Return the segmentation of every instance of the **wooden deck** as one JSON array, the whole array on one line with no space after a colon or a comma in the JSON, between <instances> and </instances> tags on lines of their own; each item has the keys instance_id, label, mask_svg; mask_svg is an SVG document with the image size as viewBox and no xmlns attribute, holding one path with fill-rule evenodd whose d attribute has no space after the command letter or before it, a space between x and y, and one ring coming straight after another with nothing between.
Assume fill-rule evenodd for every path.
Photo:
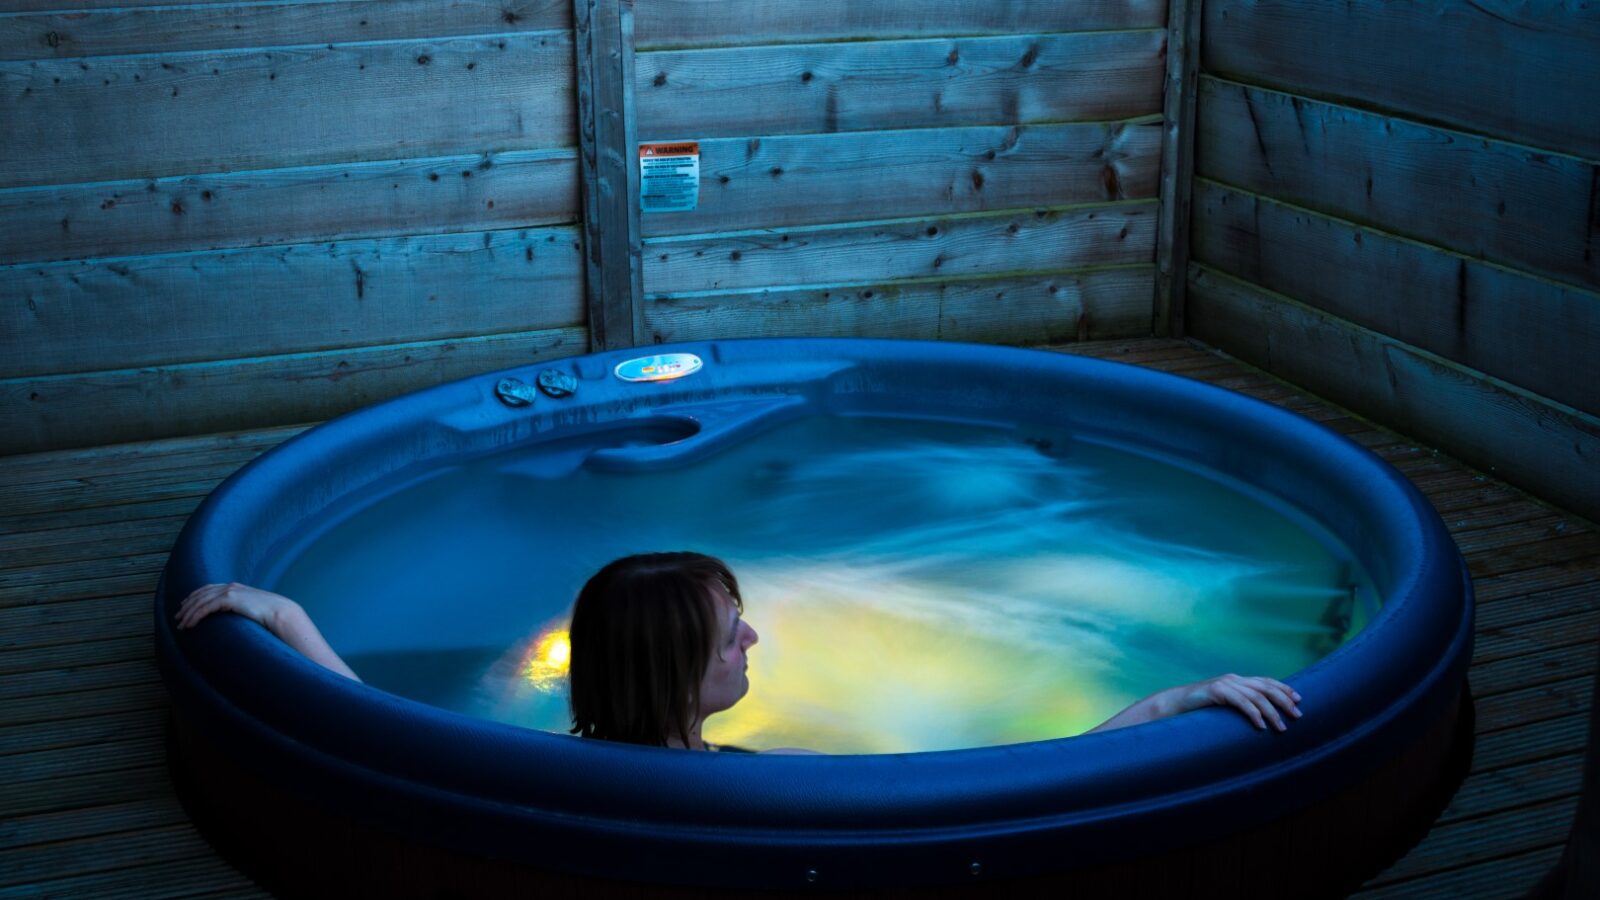
<instances>
[{"instance_id":1,"label":"wooden deck","mask_svg":"<svg viewBox=\"0 0 1600 900\"><path fill-rule=\"evenodd\" d=\"M246 897L267 895L215 855L188 821L173 794L164 763L165 696L152 658L151 600L158 573L185 517L214 485L240 465L301 429L279 429L0 458L0 897ZM1067 346L1068 352L1132 362L1233 388L1307 415L1367 446L1408 474L1440 510L1471 565L1480 604L1471 682L1478 702L1478 740L1472 773L1424 842L1365 888L1359 897L1518 897L1555 860L1570 825L1579 787L1600 621L1600 535L1594 526L1238 363L1177 340L1142 340Z\"/></svg>"}]
</instances>

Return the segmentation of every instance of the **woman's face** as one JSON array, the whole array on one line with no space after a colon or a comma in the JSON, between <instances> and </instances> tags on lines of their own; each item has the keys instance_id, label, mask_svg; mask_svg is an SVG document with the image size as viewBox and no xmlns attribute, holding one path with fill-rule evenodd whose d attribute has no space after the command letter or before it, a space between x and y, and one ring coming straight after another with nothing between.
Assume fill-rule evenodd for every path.
<instances>
[{"instance_id":1,"label":"woman's face","mask_svg":"<svg viewBox=\"0 0 1600 900\"><path fill-rule=\"evenodd\" d=\"M747 650L758 642L758 635L753 628L742 620L730 596L721 584L712 584L711 591L717 606L718 629L716 642L700 687L699 715L702 719L714 713L731 708L747 693L749 687Z\"/></svg>"}]
</instances>

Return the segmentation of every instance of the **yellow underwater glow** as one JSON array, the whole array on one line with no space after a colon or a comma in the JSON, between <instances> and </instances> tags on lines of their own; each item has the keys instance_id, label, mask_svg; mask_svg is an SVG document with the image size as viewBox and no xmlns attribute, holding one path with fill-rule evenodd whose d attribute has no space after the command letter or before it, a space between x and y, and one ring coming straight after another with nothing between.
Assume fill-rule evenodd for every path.
<instances>
[{"instance_id":1,"label":"yellow underwater glow","mask_svg":"<svg viewBox=\"0 0 1600 900\"><path fill-rule=\"evenodd\" d=\"M745 563L752 576L746 591L748 617L763 637L750 653L751 691L736 707L707 721L707 740L757 748L800 746L836 753L894 753L1054 738L1083 732L1135 698L1108 682L1116 651L1092 639L1054 645L1028 640L1029 627L1012 624L992 603L930 603L935 588L881 570L863 578L857 571L814 564L801 570ZM970 620L962 616L964 609L977 610Z\"/></svg>"},{"instance_id":2,"label":"yellow underwater glow","mask_svg":"<svg viewBox=\"0 0 1600 900\"><path fill-rule=\"evenodd\" d=\"M520 670L523 679L538 690L549 693L564 692L566 685L566 679L570 665L571 648L569 634L565 628L556 628L541 634L531 645L524 657Z\"/></svg>"}]
</instances>

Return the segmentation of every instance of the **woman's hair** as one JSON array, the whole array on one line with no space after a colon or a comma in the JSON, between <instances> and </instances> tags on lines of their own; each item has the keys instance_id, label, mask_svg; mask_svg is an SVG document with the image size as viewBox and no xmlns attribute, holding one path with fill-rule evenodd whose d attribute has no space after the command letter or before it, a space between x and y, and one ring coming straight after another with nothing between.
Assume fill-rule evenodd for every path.
<instances>
[{"instance_id":1,"label":"woman's hair","mask_svg":"<svg viewBox=\"0 0 1600 900\"><path fill-rule=\"evenodd\" d=\"M697 711L699 692L718 633L716 600L709 589L719 583L742 612L742 599L735 578L724 562L697 552L636 554L607 564L588 580L577 597L570 627L571 658L569 680L574 735L638 744L665 745L669 736L676 736L687 746Z\"/></svg>"}]
</instances>

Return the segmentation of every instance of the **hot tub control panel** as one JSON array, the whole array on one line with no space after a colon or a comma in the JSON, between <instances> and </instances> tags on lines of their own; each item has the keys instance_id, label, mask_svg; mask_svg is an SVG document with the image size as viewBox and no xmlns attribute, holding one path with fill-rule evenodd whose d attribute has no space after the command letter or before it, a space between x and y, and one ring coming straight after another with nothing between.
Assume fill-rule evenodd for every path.
<instances>
[{"instance_id":1,"label":"hot tub control panel","mask_svg":"<svg viewBox=\"0 0 1600 900\"><path fill-rule=\"evenodd\" d=\"M626 382L650 382L675 380L697 372L704 366L700 356L688 353L672 353L630 359L618 364L614 370L615 377Z\"/></svg>"}]
</instances>

